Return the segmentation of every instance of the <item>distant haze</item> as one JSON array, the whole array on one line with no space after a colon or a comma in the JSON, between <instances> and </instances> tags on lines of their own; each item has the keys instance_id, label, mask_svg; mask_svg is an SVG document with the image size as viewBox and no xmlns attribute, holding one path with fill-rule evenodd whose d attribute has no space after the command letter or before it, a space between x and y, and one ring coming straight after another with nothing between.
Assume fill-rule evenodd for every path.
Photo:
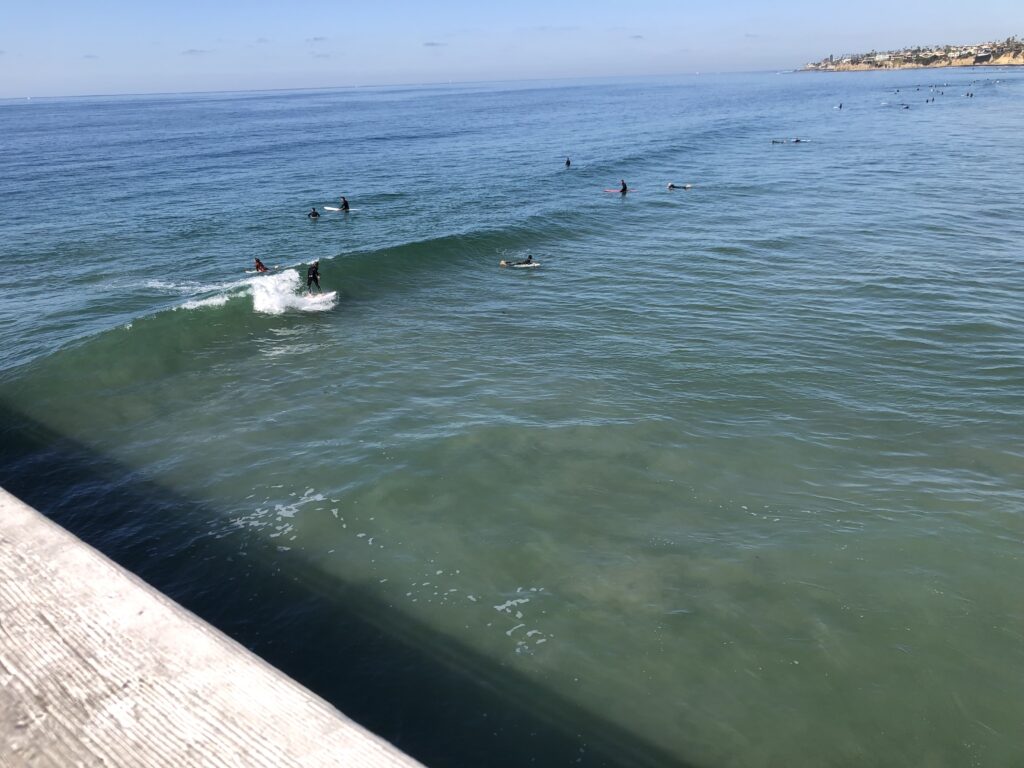
<instances>
[{"instance_id":1,"label":"distant haze","mask_svg":"<svg viewBox=\"0 0 1024 768\"><path fill-rule=\"evenodd\" d=\"M0 97L321 87L485 80L611 76L790 69L835 53L893 49L905 46L970 43L1024 34L1024 4L1017 0L870 2L842 4L800 1L771 4L761 2L697 3L674 0L522 2L492 5L462 0L417 4L388 0L372 3L320 3L303 7L259 0L240 6L192 0L162 4L114 1L98 4L43 1L33 4L11 4L0 29Z\"/></svg>"}]
</instances>

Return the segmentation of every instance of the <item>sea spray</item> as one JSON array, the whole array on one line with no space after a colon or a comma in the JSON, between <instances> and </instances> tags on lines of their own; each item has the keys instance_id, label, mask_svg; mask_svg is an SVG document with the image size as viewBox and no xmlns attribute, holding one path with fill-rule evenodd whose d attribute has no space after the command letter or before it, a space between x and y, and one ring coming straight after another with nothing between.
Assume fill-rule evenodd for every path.
<instances>
[{"instance_id":1,"label":"sea spray","mask_svg":"<svg viewBox=\"0 0 1024 768\"><path fill-rule=\"evenodd\" d=\"M301 283L298 272L292 268L279 273L257 277L250 281L254 312L278 315L290 310L311 311L324 311L330 309L336 304L337 296L335 292L307 295L301 293Z\"/></svg>"}]
</instances>

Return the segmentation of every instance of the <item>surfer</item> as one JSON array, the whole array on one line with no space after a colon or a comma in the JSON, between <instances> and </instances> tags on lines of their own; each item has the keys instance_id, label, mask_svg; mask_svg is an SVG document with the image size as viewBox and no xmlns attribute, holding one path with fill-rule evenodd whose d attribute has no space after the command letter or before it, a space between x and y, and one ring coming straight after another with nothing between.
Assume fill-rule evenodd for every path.
<instances>
[{"instance_id":1,"label":"surfer","mask_svg":"<svg viewBox=\"0 0 1024 768\"><path fill-rule=\"evenodd\" d=\"M345 196L341 197L340 207L341 211L346 212L350 210L350 205Z\"/></svg>"},{"instance_id":2,"label":"surfer","mask_svg":"<svg viewBox=\"0 0 1024 768\"><path fill-rule=\"evenodd\" d=\"M513 262L504 260L499 261L499 267L531 266L536 262L534 262L531 254L528 254L526 259Z\"/></svg>"},{"instance_id":3,"label":"surfer","mask_svg":"<svg viewBox=\"0 0 1024 768\"><path fill-rule=\"evenodd\" d=\"M571 162L570 158L567 157L565 161L565 167L568 168L571 166Z\"/></svg>"},{"instance_id":4,"label":"surfer","mask_svg":"<svg viewBox=\"0 0 1024 768\"><path fill-rule=\"evenodd\" d=\"M307 290L311 295L311 286L315 284L319 292L322 292L319 282L319 261L316 261L307 268Z\"/></svg>"},{"instance_id":5,"label":"surfer","mask_svg":"<svg viewBox=\"0 0 1024 768\"><path fill-rule=\"evenodd\" d=\"M308 218L315 220L321 216L314 206L307 215Z\"/></svg>"},{"instance_id":6,"label":"surfer","mask_svg":"<svg viewBox=\"0 0 1024 768\"><path fill-rule=\"evenodd\" d=\"M256 272L260 273L264 273L269 271L268 269L259 258L255 258L255 268Z\"/></svg>"},{"instance_id":7,"label":"surfer","mask_svg":"<svg viewBox=\"0 0 1024 768\"><path fill-rule=\"evenodd\" d=\"M624 180L621 180L621 184L620 193L623 195L627 194L628 190L628 186Z\"/></svg>"}]
</instances>

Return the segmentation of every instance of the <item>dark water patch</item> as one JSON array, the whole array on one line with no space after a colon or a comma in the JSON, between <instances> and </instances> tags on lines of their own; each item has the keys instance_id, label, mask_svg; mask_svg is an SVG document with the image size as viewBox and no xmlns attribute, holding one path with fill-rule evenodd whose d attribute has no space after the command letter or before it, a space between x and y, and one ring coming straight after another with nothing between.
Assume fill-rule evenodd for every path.
<instances>
[{"instance_id":1,"label":"dark water patch","mask_svg":"<svg viewBox=\"0 0 1024 768\"><path fill-rule=\"evenodd\" d=\"M241 542L209 535L208 521L217 516L200 502L181 496L0 404L0 482L5 488L332 703L349 716L429 766L587 765L608 767L690 765L545 688L382 604L363 585L327 579L313 568L291 569L286 577L274 564L275 551L254 538ZM165 521L158 532L149 524L154 517Z\"/></svg>"}]
</instances>

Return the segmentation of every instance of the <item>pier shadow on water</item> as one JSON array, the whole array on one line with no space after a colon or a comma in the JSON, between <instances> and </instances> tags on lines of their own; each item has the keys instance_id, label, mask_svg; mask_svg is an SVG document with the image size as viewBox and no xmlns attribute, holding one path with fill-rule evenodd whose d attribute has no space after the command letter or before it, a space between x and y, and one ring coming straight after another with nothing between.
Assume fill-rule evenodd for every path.
<instances>
[{"instance_id":1,"label":"pier shadow on water","mask_svg":"<svg viewBox=\"0 0 1024 768\"><path fill-rule=\"evenodd\" d=\"M606 766L610 768L692 765L558 694L382 603L358 585L340 583L310 567L289 565L287 573L276 565L273 546L247 541L248 556L240 558L235 538L216 538L189 521L214 520L214 512L155 483L0 403L0 485L333 704L342 712L432 768L447 766Z\"/></svg>"}]
</instances>

